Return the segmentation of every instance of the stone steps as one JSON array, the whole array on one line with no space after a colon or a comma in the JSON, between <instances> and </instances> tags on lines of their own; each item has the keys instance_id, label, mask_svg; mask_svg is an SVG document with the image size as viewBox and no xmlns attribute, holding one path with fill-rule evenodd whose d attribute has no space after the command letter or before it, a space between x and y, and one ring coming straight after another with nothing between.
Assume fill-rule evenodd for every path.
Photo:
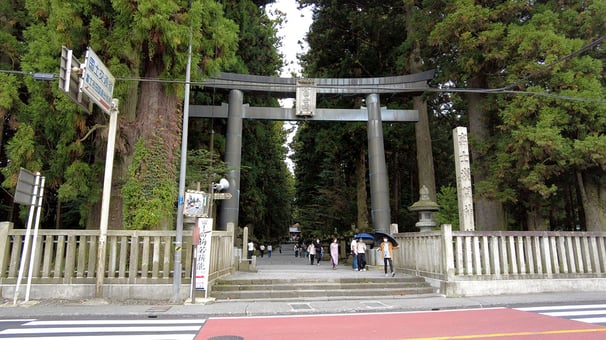
<instances>
[{"instance_id":1,"label":"stone steps","mask_svg":"<svg viewBox=\"0 0 606 340\"><path fill-rule=\"evenodd\" d=\"M436 292L423 278L408 276L404 277L366 278L334 278L330 279L322 278L284 279L261 279L257 280L241 279L231 279L218 280L212 287L211 296L219 300L233 300L244 299L248 300L287 299L295 300L321 298L352 298L398 296L409 295L432 294Z\"/></svg>"}]
</instances>

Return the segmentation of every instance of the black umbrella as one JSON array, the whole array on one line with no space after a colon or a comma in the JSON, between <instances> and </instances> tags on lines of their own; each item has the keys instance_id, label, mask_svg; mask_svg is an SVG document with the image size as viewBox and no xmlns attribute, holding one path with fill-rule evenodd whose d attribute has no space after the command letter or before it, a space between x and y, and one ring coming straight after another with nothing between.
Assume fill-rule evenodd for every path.
<instances>
[{"instance_id":1,"label":"black umbrella","mask_svg":"<svg viewBox=\"0 0 606 340\"><path fill-rule=\"evenodd\" d=\"M375 243L378 244L382 243L384 238L387 238L388 241L391 242L394 247L396 247L398 246L398 242L390 235L385 233L380 232L376 232L374 233Z\"/></svg>"}]
</instances>

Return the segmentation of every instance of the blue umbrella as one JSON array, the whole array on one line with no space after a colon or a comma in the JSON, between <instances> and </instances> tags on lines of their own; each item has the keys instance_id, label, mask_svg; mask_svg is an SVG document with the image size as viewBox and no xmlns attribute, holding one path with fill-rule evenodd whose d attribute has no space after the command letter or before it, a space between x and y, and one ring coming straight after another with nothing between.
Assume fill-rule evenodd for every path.
<instances>
[{"instance_id":1,"label":"blue umbrella","mask_svg":"<svg viewBox=\"0 0 606 340\"><path fill-rule=\"evenodd\" d=\"M375 238L374 235L367 233L359 233L354 236L355 239L361 240L369 246L370 246L371 250L374 246L375 241L374 243Z\"/></svg>"},{"instance_id":2,"label":"blue umbrella","mask_svg":"<svg viewBox=\"0 0 606 340\"><path fill-rule=\"evenodd\" d=\"M355 239L373 240L375 239L375 236L371 234L367 233L359 233L354 236Z\"/></svg>"}]
</instances>

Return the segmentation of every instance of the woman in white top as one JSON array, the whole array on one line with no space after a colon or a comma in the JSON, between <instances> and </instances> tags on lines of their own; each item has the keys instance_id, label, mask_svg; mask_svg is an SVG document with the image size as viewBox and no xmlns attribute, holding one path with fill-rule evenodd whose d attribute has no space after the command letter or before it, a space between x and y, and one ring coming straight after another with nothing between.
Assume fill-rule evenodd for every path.
<instances>
[{"instance_id":1,"label":"woman in white top","mask_svg":"<svg viewBox=\"0 0 606 340\"><path fill-rule=\"evenodd\" d=\"M314 259L316 251L315 246L313 242L311 242L308 247L307 249L309 256L310 260L310 264L313 265L314 263Z\"/></svg>"},{"instance_id":2,"label":"woman in white top","mask_svg":"<svg viewBox=\"0 0 606 340\"><path fill-rule=\"evenodd\" d=\"M384 262L385 277L386 276L388 276L387 267L389 263L389 265L392 277L396 275L393 269L393 264L392 260L393 252L394 249L398 249L398 247L393 247L392 243L388 241L388 240L385 236L382 243L381 243L379 248L377 248L377 251L381 252Z\"/></svg>"},{"instance_id":3,"label":"woman in white top","mask_svg":"<svg viewBox=\"0 0 606 340\"><path fill-rule=\"evenodd\" d=\"M367 247L366 248L366 244L361 238L357 240L357 251L358 267L358 271L366 271L366 265L365 254Z\"/></svg>"}]
</instances>

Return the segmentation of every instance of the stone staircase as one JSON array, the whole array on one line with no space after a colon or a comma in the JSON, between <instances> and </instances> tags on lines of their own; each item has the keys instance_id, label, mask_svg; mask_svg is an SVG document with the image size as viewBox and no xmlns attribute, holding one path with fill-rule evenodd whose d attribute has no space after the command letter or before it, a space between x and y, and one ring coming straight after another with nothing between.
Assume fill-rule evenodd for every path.
<instances>
[{"instance_id":1,"label":"stone staircase","mask_svg":"<svg viewBox=\"0 0 606 340\"><path fill-rule=\"evenodd\" d=\"M210 295L218 300L290 300L313 299L345 299L350 298L354 299L427 294L432 294L436 291L423 278L410 276L396 276L398 277L330 278L295 278L273 279L223 279L216 281L212 288Z\"/></svg>"}]
</instances>

